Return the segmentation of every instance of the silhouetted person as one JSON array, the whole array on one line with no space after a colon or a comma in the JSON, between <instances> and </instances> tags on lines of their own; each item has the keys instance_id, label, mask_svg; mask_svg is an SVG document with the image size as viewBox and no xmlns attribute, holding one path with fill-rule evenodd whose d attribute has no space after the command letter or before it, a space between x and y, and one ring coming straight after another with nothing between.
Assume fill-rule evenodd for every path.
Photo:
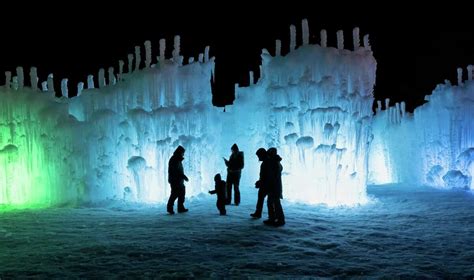
<instances>
[{"instance_id":1,"label":"silhouetted person","mask_svg":"<svg viewBox=\"0 0 474 280\"><path fill-rule=\"evenodd\" d=\"M226 215L225 202L226 204L226 182L221 179L221 175L220 174L216 174L214 178L215 184L215 189L211 191L208 192L211 194L217 194L217 200L216 205L220 213L220 215Z\"/></svg>"},{"instance_id":2,"label":"silhouetted person","mask_svg":"<svg viewBox=\"0 0 474 280\"><path fill-rule=\"evenodd\" d=\"M281 176L283 168L280 162L281 162L282 158L277 154L277 148L271 148L267 150L268 158L268 163L269 171L267 185L267 191L268 195L267 202L269 217L269 219L263 222L268 225L281 226L285 224L285 219L283 211L280 200L283 198L282 193L282 183Z\"/></svg>"},{"instance_id":3,"label":"silhouetted person","mask_svg":"<svg viewBox=\"0 0 474 280\"><path fill-rule=\"evenodd\" d=\"M226 204L231 204L232 198L232 185L234 188L234 201L235 205L240 205L240 193L239 186L241 175L241 171L244 167L244 156L243 152L239 151L237 144L233 144L231 148L232 153L231 154L229 160L224 158L225 163L227 167L227 177L226 181L227 187L227 191Z\"/></svg>"},{"instance_id":4,"label":"silhouetted person","mask_svg":"<svg viewBox=\"0 0 474 280\"><path fill-rule=\"evenodd\" d=\"M259 148L256 153L258 160L262 162L260 168L260 173L259 180L255 183L255 187L259 189L258 194L258 198L255 213L249 214L255 218L261 218L265 198L267 195L267 188L269 173L268 158L267 151L263 148Z\"/></svg>"},{"instance_id":5,"label":"silhouetted person","mask_svg":"<svg viewBox=\"0 0 474 280\"><path fill-rule=\"evenodd\" d=\"M168 181L171 187L171 193L168 201L167 208L167 212L170 214L175 214L173 209L175 200L178 199L178 204L177 209L179 213L187 212L189 210L184 207L185 195L185 188L184 181L188 181L187 177L184 173L182 162L184 160L184 156L185 150L182 146L178 146L169 161L168 174Z\"/></svg>"}]
</instances>

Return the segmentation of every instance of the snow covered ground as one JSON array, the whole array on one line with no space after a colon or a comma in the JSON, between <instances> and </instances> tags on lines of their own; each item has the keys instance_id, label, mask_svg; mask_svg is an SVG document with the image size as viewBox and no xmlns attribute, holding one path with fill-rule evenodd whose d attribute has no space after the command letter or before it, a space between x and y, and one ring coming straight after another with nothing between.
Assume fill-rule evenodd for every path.
<instances>
[{"instance_id":1,"label":"snow covered ground","mask_svg":"<svg viewBox=\"0 0 474 280\"><path fill-rule=\"evenodd\" d=\"M185 278L298 277L384 277L393 278L406 277L465 278L474 276L474 195L470 192L438 190L430 188L389 185L368 187L368 193L373 199L373 203L355 208L331 208L293 204L283 200L287 223L284 227L276 228L263 225L261 220L250 219L256 199L256 189L243 187L243 201L241 206L228 206L228 216L219 216L215 204L215 196L208 195L187 201L188 213L171 216L166 214L164 205L140 206L110 205L106 207L62 208L29 211L23 210L0 213L0 279L23 277L60 278L68 277L108 279L113 276L139 278Z\"/></svg>"}]
</instances>

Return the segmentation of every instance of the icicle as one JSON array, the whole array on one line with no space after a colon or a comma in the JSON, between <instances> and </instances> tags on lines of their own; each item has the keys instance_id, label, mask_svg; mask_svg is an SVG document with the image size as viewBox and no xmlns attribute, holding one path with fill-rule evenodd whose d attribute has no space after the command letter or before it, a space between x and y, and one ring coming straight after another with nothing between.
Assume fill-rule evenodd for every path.
<instances>
[{"instance_id":1,"label":"icicle","mask_svg":"<svg viewBox=\"0 0 474 280\"><path fill-rule=\"evenodd\" d=\"M394 124L395 122L394 114L394 110L395 110L393 106L391 107L390 107L388 111L389 113L389 123Z\"/></svg>"},{"instance_id":2,"label":"icicle","mask_svg":"<svg viewBox=\"0 0 474 280\"><path fill-rule=\"evenodd\" d=\"M68 85L67 87L68 80L69 79L66 78L62 79L61 84L61 92L62 96L67 98L69 97L68 92Z\"/></svg>"},{"instance_id":3,"label":"icicle","mask_svg":"<svg viewBox=\"0 0 474 280\"><path fill-rule=\"evenodd\" d=\"M81 96L84 86L84 83L83 82L79 82L77 85L77 96Z\"/></svg>"},{"instance_id":4,"label":"icicle","mask_svg":"<svg viewBox=\"0 0 474 280\"><path fill-rule=\"evenodd\" d=\"M172 55L174 62L180 64L179 62L180 50L180 36L178 35L177 34L174 38L174 48L172 54Z\"/></svg>"},{"instance_id":5,"label":"icicle","mask_svg":"<svg viewBox=\"0 0 474 280\"><path fill-rule=\"evenodd\" d=\"M192 64L194 61L194 57L189 57L188 60L188 64Z\"/></svg>"},{"instance_id":6,"label":"icicle","mask_svg":"<svg viewBox=\"0 0 474 280\"><path fill-rule=\"evenodd\" d=\"M381 100L377 100L377 107L376 112L380 112L382 109L382 104Z\"/></svg>"},{"instance_id":7,"label":"icicle","mask_svg":"<svg viewBox=\"0 0 474 280\"><path fill-rule=\"evenodd\" d=\"M383 111L386 113L386 117L389 124L391 120L390 109L390 108L387 108Z\"/></svg>"},{"instance_id":8,"label":"icicle","mask_svg":"<svg viewBox=\"0 0 474 280\"><path fill-rule=\"evenodd\" d=\"M254 73L253 71L249 71L249 82L250 80L249 84L251 85L254 85Z\"/></svg>"},{"instance_id":9,"label":"icicle","mask_svg":"<svg viewBox=\"0 0 474 280\"><path fill-rule=\"evenodd\" d=\"M294 25L290 25L290 52L296 49L296 27Z\"/></svg>"},{"instance_id":10,"label":"icicle","mask_svg":"<svg viewBox=\"0 0 474 280\"><path fill-rule=\"evenodd\" d=\"M128 57L128 74L131 74L133 71L133 61L134 57L133 54L128 54L127 59Z\"/></svg>"},{"instance_id":11,"label":"icicle","mask_svg":"<svg viewBox=\"0 0 474 280\"><path fill-rule=\"evenodd\" d=\"M99 69L98 78L98 82L99 88L102 88L106 86L105 79L105 70L102 68Z\"/></svg>"},{"instance_id":12,"label":"icicle","mask_svg":"<svg viewBox=\"0 0 474 280\"><path fill-rule=\"evenodd\" d=\"M276 40L275 43L275 56L281 56L281 40Z\"/></svg>"},{"instance_id":13,"label":"icicle","mask_svg":"<svg viewBox=\"0 0 474 280\"><path fill-rule=\"evenodd\" d=\"M302 22L302 39L303 45L308 45L309 43L309 30L308 21L307 19L303 19Z\"/></svg>"},{"instance_id":14,"label":"icicle","mask_svg":"<svg viewBox=\"0 0 474 280\"><path fill-rule=\"evenodd\" d=\"M16 68L17 77L18 81L18 88L21 89L24 87L24 76L23 67L20 66Z\"/></svg>"},{"instance_id":15,"label":"icicle","mask_svg":"<svg viewBox=\"0 0 474 280\"><path fill-rule=\"evenodd\" d=\"M344 49L344 41L343 32L344 31L341 30L337 31L337 48L340 50Z\"/></svg>"},{"instance_id":16,"label":"icicle","mask_svg":"<svg viewBox=\"0 0 474 280\"><path fill-rule=\"evenodd\" d=\"M360 46L360 34L359 34L360 32L358 27L355 27L353 30L353 43L354 51L358 50Z\"/></svg>"},{"instance_id":17,"label":"icicle","mask_svg":"<svg viewBox=\"0 0 474 280\"><path fill-rule=\"evenodd\" d=\"M16 76L15 75L12 79L12 87L14 90L18 90L19 88L18 81L18 77Z\"/></svg>"},{"instance_id":18,"label":"icicle","mask_svg":"<svg viewBox=\"0 0 474 280\"><path fill-rule=\"evenodd\" d=\"M119 60L119 72L118 81L121 81L123 76L124 61L123 60Z\"/></svg>"},{"instance_id":19,"label":"icicle","mask_svg":"<svg viewBox=\"0 0 474 280\"><path fill-rule=\"evenodd\" d=\"M116 79L114 73L114 69L113 67L109 67L108 70L108 75L109 85L115 85L116 83Z\"/></svg>"},{"instance_id":20,"label":"icicle","mask_svg":"<svg viewBox=\"0 0 474 280\"><path fill-rule=\"evenodd\" d=\"M53 94L55 93L54 86L54 79L53 81L54 77L52 73L50 74L49 74L47 78L48 92Z\"/></svg>"},{"instance_id":21,"label":"icicle","mask_svg":"<svg viewBox=\"0 0 474 280\"><path fill-rule=\"evenodd\" d=\"M5 74L5 87L8 89L10 89L11 85L11 73L10 71L6 71Z\"/></svg>"},{"instance_id":22,"label":"icicle","mask_svg":"<svg viewBox=\"0 0 474 280\"><path fill-rule=\"evenodd\" d=\"M364 48L368 50L371 50L371 48L369 40L369 36L367 33L363 38L363 40Z\"/></svg>"},{"instance_id":23,"label":"icicle","mask_svg":"<svg viewBox=\"0 0 474 280\"><path fill-rule=\"evenodd\" d=\"M323 29L320 31L321 47L327 47L327 31L324 29Z\"/></svg>"},{"instance_id":24,"label":"icicle","mask_svg":"<svg viewBox=\"0 0 474 280\"><path fill-rule=\"evenodd\" d=\"M151 41L147 40L144 44L145 48L145 67L149 69L152 61L152 54Z\"/></svg>"},{"instance_id":25,"label":"icicle","mask_svg":"<svg viewBox=\"0 0 474 280\"><path fill-rule=\"evenodd\" d=\"M468 75L468 79L470 82L473 78L473 65L468 65L467 68Z\"/></svg>"},{"instance_id":26,"label":"icicle","mask_svg":"<svg viewBox=\"0 0 474 280\"><path fill-rule=\"evenodd\" d=\"M135 46L135 71L136 71L140 70L141 58L140 48L139 46Z\"/></svg>"},{"instance_id":27,"label":"icicle","mask_svg":"<svg viewBox=\"0 0 474 280\"><path fill-rule=\"evenodd\" d=\"M48 90L47 81L43 81L41 84L43 93L44 92L47 92Z\"/></svg>"},{"instance_id":28,"label":"icicle","mask_svg":"<svg viewBox=\"0 0 474 280\"><path fill-rule=\"evenodd\" d=\"M210 46L206 46L205 48L204 57L204 61L206 64L209 60L209 58Z\"/></svg>"},{"instance_id":29,"label":"icicle","mask_svg":"<svg viewBox=\"0 0 474 280\"><path fill-rule=\"evenodd\" d=\"M200 63L203 63L204 59L204 54L203 53L199 53L198 60Z\"/></svg>"},{"instance_id":30,"label":"icicle","mask_svg":"<svg viewBox=\"0 0 474 280\"><path fill-rule=\"evenodd\" d=\"M395 124L397 123L397 111L395 107L391 107L392 117L392 123Z\"/></svg>"},{"instance_id":31,"label":"icicle","mask_svg":"<svg viewBox=\"0 0 474 280\"><path fill-rule=\"evenodd\" d=\"M457 68L457 76L458 86L461 86L463 84L462 77L463 72L462 68Z\"/></svg>"},{"instance_id":32,"label":"icicle","mask_svg":"<svg viewBox=\"0 0 474 280\"><path fill-rule=\"evenodd\" d=\"M403 100L401 103L401 108L402 118L405 118L406 114L406 104Z\"/></svg>"},{"instance_id":33,"label":"icicle","mask_svg":"<svg viewBox=\"0 0 474 280\"><path fill-rule=\"evenodd\" d=\"M165 61L165 54L166 44L166 40L164 39L160 39L159 42L159 52L160 50L159 58L159 62L162 63Z\"/></svg>"},{"instance_id":34,"label":"icicle","mask_svg":"<svg viewBox=\"0 0 474 280\"><path fill-rule=\"evenodd\" d=\"M95 88L94 84L93 75L88 75L87 80L87 88L89 89L93 89Z\"/></svg>"},{"instance_id":35,"label":"icicle","mask_svg":"<svg viewBox=\"0 0 474 280\"><path fill-rule=\"evenodd\" d=\"M395 114L396 113L395 117L396 115L396 123L400 123L400 105L398 102L395 104L396 110Z\"/></svg>"},{"instance_id":36,"label":"icicle","mask_svg":"<svg viewBox=\"0 0 474 280\"><path fill-rule=\"evenodd\" d=\"M37 68L35 67L31 67L30 70L30 79L31 87L33 90L37 90L38 88L38 83Z\"/></svg>"}]
</instances>

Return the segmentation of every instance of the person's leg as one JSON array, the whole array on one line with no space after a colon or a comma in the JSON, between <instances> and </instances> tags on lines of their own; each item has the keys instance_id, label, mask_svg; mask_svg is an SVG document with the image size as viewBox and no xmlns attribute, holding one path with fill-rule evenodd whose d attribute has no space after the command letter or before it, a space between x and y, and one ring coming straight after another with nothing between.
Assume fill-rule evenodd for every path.
<instances>
[{"instance_id":1,"label":"person's leg","mask_svg":"<svg viewBox=\"0 0 474 280\"><path fill-rule=\"evenodd\" d=\"M218 199L217 206L221 215L226 215L225 202L226 201L219 201Z\"/></svg>"},{"instance_id":2,"label":"person's leg","mask_svg":"<svg viewBox=\"0 0 474 280\"><path fill-rule=\"evenodd\" d=\"M231 204L232 198L232 187L231 176L230 172L227 173L226 184L226 204Z\"/></svg>"},{"instance_id":3,"label":"person's leg","mask_svg":"<svg viewBox=\"0 0 474 280\"><path fill-rule=\"evenodd\" d=\"M240 182L241 172L236 172L234 175L233 181L234 187L234 201L235 205L239 205L240 203L240 193L239 186Z\"/></svg>"},{"instance_id":4,"label":"person's leg","mask_svg":"<svg viewBox=\"0 0 474 280\"><path fill-rule=\"evenodd\" d=\"M181 186L179 187L178 202L178 212L185 212L188 210L184 207L185 195L185 186Z\"/></svg>"},{"instance_id":5,"label":"person's leg","mask_svg":"<svg viewBox=\"0 0 474 280\"><path fill-rule=\"evenodd\" d=\"M260 218L262 214L263 206L266 194L266 193L263 188L260 188L258 192L258 198L257 202L256 209L255 213L251 214L251 216L256 218Z\"/></svg>"},{"instance_id":6,"label":"person's leg","mask_svg":"<svg viewBox=\"0 0 474 280\"><path fill-rule=\"evenodd\" d=\"M281 201L280 198L276 198L274 201L275 215L275 224L276 226L280 226L285 224L285 218L283 210L281 205Z\"/></svg>"},{"instance_id":7,"label":"person's leg","mask_svg":"<svg viewBox=\"0 0 474 280\"><path fill-rule=\"evenodd\" d=\"M267 198L268 217L268 219L263 222L266 224L273 224L275 220L275 199L274 195L269 194Z\"/></svg>"},{"instance_id":8,"label":"person's leg","mask_svg":"<svg viewBox=\"0 0 474 280\"><path fill-rule=\"evenodd\" d=\"M170 214L174 213L173 207L174 209L174 203L176 199L177 197L178 199L178 193L175 186L172 186L171 188L171 192L167 205L167 212L171 213Z\"/></svg>"}]
</instances>

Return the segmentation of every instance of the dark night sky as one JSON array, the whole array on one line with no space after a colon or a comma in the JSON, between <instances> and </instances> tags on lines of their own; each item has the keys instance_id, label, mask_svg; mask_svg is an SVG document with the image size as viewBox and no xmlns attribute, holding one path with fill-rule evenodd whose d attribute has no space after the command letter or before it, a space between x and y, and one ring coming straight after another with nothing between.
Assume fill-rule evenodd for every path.
<instances>
[{"instance_id":1,"label":"dark night sky","mask_svg":"<svg viewBox=\"0 0 474 280\"><path fill-rule=\"evenodd\" d=\"M126 60L126 55L133 52L135 44L142 46L145 40L152 40L154 56L158 55L158 40L166 37L168 45L167 56L171 54L172 37L177 34L181 35L181 48L183 56L197 56L207 44L211 46L211 55L216 56L216 76L217 84L213 99L215 106L232 103L234 83L248 84L248 71L258 69L260 52L263 47L274 53L274 39L283 39L283 52L289 48L289 24L296 24L299 41L301 19L308 18L312 43L319 42L319 31L323 28L327 30L329 45L336 46L336 30L344 29L346 47L352 48L352 27L359 26L362 34L369 33L372 47L378 66L375 99L389 97L397 101L406 100L408 109L422 104L424 95L428 94L445 79L456 80L456 68L474 64L474 25L464 13L453 17L456 6L434 6L431 11L416 10L399 2L370 7L351 6L340 4L330 6L317 3L301 4L294 0L292 7L273 3L266 6L240 2L227 2L211 9L211 2L203 2L193 6L177 1L173 8L150 2L133 2L126 4L115 3L113 8L106 9L93 2L70 3L48 7L23 3L5 5L0 20L1 26L0 71L14 71L16 66L24 66L26 75L30 66L36 66L42 82L48 73L54 73L57 92L61 78L68 77L70 91L75 91L77 81L85 81L88 74L96 76L99 68L113 66L118 70L118 59ZM464 5L459 4L461 11L468 10ZM4 84L4 77L2 73L0 83ZM443 13L449 14L448 18L442 17Z\"/></svg>"}]
</instances>

